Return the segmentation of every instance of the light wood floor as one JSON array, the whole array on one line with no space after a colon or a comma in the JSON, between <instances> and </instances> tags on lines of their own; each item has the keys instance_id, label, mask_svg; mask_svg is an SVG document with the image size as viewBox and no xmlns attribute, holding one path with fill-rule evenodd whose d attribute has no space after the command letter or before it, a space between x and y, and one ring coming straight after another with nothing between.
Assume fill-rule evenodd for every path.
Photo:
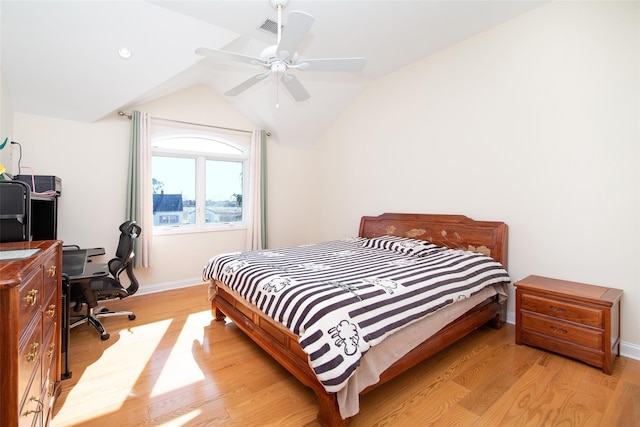
<instances>
[{"instance_id":1,"label":"light wood floor","mask_svg":"<svg viewBox=\"0 0 640 427\"><path fill-rule=\"evenodd\" d=\"M72 329L69 355L72 378L63 382L62 393L56 404L52 426L314 426L317 409L315 397L233 325L212 321L206 294L206 285L134 297L108 305L113 309L133 308L138 319L112 318L104 320L111 339L102 342L96 331L85 325ZM362 398L360 413L352 419L351 426L515 426L640 426L640 361L618 357L611 376L581 363L537 349L514 345L514 326L506 324L501 330L482 328L403 375Z\"/></svg>"}]
</instances>

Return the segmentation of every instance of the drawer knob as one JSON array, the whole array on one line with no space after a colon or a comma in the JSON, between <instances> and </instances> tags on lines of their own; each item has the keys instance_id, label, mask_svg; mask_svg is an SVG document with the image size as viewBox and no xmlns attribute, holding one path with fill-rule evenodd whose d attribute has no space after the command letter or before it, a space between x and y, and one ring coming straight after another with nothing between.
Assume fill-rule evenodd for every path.
<instances>
[{"instance_id":1,"label":"drawer knob","mask_svg":"<svg viewBox=\"0 0 640 427\"><path fill-rule=\"evenodd\" d=\"M53 318L55 315L55 309L56 305L55 304L51 304L46 311L46 312L49 316Z\"/></svg>"},{"instance_id":2,"label":"drawer knob","mask_svg":"<svg viewBox=\"0 0 640 427\"><path fill-rule=\"evenodd\" d=\"M55 343L51 343L46 354L48 358L51 358L55 350Z\"/></svg>"},{"instance_id":3,"label":"drawer knob","mask_svg":"<svg viewBox=\"0 0 640 427\"><path fill-rule=\"evenodd\" d=\"M24 301L29 305L31 306L35 305L37 298L38 290L34 289L33 289L28 292L27 296L24 297Z\"/></svg>"},{"instance_id":4,"label":"drawer knob","mask_svg":"<svg viewBox=\"0 0 640 427\"><path fill-rule=\"evenodd\" d=\"M47 272L50 277L55 277L56 269L56 265L51 265L47 271Z\"/></svg>"},{"instance_id":5,"label":"drawer knob","mask_svg":"<svg viewBox=\"0 0 640 427\"><path fill-rule=\"evenodd\" d=\"M566 309L564 308L551 305L550 308L551 311L558 313L562 313L566 312Z\"/></svg>"},{"instance_id":6,"label":"drawer knob","mask_svg":"<svg viewBox=\"0 0 640 427\"><path fill-rule=\"evenodd\" d=\"M25 355L27 362L32 362L35 360L38 353L38 349L40 344L37 342L35 342L31 344L31 351Z\"/></svg>"},{"instance_id":7,"label":"drawer knob","mask_svg":"<svg viewBox=\"0 0 640 427\"><path fill-rule=\"evenodd\" d=\"M55 384L54 382L50 382L48 387L48 391L47 393L48 397L52 397L54 394Z\"/></svg>"},{"instance_id":8,"label":"drawer knob","mask_svg":"<svg viewBox=\"0 0 640 427\"><path fill-rule=\"evenodd\" d=\"M555 332L557 334L566 334L568 331L566 329L558 328L554 326L550 326L551 331Z\"/></svg>"}]
</instances>

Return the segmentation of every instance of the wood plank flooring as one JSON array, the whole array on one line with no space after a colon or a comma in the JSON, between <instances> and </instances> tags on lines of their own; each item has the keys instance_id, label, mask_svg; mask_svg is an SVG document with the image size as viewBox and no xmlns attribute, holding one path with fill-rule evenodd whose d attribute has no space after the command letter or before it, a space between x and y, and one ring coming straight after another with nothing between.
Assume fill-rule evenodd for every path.
<instances>
[{"instance_id":1,"label":"wood plank flooring","mask_svg":"<svg viewBox=\"0 0 640 427\"><path fill-rule=\"evenodd\" d=\"M105 319L104 323L112 338L102 342L96 331L85 324L71 331L69 355L72 378L63 381L62 391L54 410L53 427L94 426L316 426L317 403L313 394L290 375L232 324L212 321L205 284L183 289L133 297L108 304L110 309L133 309L138 317L132 322L125 317ZM618 356L611 376L580 362L514 343L514 326L506 324L500 331L485 326L401 376L361 398L361 412L352 419L351 426L429 426L640 426L640 361Z\"/></svg>"}]
</instances>

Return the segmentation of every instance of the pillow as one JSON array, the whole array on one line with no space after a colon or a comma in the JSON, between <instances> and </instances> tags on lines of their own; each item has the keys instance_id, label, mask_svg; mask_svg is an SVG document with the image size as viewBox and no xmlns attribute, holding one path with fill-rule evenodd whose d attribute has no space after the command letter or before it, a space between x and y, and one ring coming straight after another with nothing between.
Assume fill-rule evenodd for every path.
<instances>
[{"instance_id":1,"label":"pillow","mask_svg":"<svg viewBox=\"0 0 640 427\"><path fill-rule=\"evenodd\" d=\"M368 239L361 244L361 247L388 250L412 256L424 256L441 248L426 241L390 235L385 235Z\"/></svg>"}]
</instances>

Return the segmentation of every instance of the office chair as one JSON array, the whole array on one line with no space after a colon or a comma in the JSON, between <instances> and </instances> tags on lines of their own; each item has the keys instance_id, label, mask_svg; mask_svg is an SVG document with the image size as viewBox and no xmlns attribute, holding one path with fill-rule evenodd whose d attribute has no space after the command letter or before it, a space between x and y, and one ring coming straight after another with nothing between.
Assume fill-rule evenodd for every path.
<instances>
[{"instance_id":1,"label":"office chair","mask_svg":"<svg viewBox=\"0 0 640 427\"><path fill-rule=\"evenodd\" d=\"M134 313L130 311L113 312L97 303L118 298L122 299L134 294L138 290L139 284L133 272L134 242L141 232L141 228L133 221L126 221L118 227L121 233L115 256L103 267L103 276L76 278L71 278L63 273L63 282L68 281L65 285L70 286L70 301L74 302L73 311L79 313L85 305L87 313L80 315L73 315L69 323L69 329L87 322L96 328L99 332L102 340L107 340L110 336L106 331L99 318L126 315L133 321L136 317ZM91 268L94 273L102 269ZM122 273L126 273L126 281ZM127 281L129 286L125 287Z\"/></svg>"}]
</instances>

